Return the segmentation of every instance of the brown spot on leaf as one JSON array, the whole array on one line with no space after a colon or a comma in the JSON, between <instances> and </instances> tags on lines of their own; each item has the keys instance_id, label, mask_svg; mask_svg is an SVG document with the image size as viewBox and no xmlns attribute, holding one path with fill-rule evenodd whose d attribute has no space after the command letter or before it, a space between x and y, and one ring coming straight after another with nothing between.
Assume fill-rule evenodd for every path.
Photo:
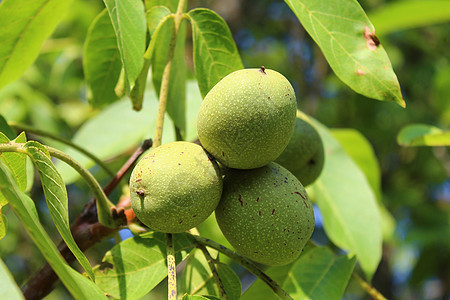
<instances>
[{"instance_id":1,"label":"brown spot on leaf","mask_svg":"<svg viewBox=\"0 0 450 300\"><path fill-rule=\"evenodd\" d=\"M359 69L357 69L356 73L355 71L356 75L360 76L365 75L365 72L363 70Z\"/></svg>"},{"instance_id":2,"label":"brown spot on leaf","mask_svg":"<svg viewBox=\"0 0 450 300\"><path fill-rule=\"evenodd\" d=\"M369 49L370 50L375 51L380 44L380 42L378 38L375 34L375 32L372 32L368 26L365 26L365 29L363 35L366 41L366 45Z\"/></svg>"},{"instance_id":3,"label":"brown spot on leaf","mask_svg":"<svg viewBox=\"0 0 450 300\"><path fill-rule=\"evenodd\" d=\"M99 267L100 272L103 273L104 273L106 269L112 269L110 270L114 269L114 265L108 262L102 262Z\"/></svg>"}]
</instances>

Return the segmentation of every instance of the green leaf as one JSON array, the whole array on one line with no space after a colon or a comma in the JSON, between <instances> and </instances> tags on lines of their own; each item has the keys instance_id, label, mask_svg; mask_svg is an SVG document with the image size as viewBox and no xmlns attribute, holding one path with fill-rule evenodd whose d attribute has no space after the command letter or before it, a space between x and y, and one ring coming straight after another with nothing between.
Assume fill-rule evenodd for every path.
<instances>
[{"instance_id":1,"label":"green leaf","mask_svg":"<svg viewBox=\"0 0 450 300\"><path fill-rule=\"evenodd\" d=\"M402 30L441 23L448 22L450 19L450 2L446 0L404 0L400 1L388 2L379 8L368 13L369 18L375 26L377 35L382 36L394 32Z\"/></svg>"},{"instance_id":2,"label":"green leaf","mask_svg":"<svg viewBox=\"0 0 450 300\"><path fill-rule=\"evenodd\" d=\"M2 213L2 206L0 206L0 240L1 240L5 237L7 230L8 224L6 216ZM1 197L3 197L3 195L4 194L0 193ZM0 298L1 300L1 296Z\"/></svg>"},{"instance_id":3,"label":"green leaf","mask_svg":"<svg viewBox=\"0 0 450 300\"><path fill-rule=\"evenodd\" d=\"M0 116L0 132L4 134L8 139L14 139L14 138L16 135L14 131L8 124L5 118L1 115Z\"/></svg>"},{"instance_id":4,"label":"green leaf","mask_svg":"<svg viewBox=\"0 0 450 300\"><path fill-rule=\"evenodd\" d=\"M0 282L2 282L2 287L0 290L0 299L16 300L23 299L24 299L24 297L21 291L7 267L4 263L0 258Z\"/></svg>"},{"instance_id":5,"label":"green leaf","mask_svg":"<svg viewBox=\"0 0 450 300\"><path fill-rule=\"evenodd\" d=\"M331 241L342 248L356 254L362 268L369 280L373 275L381 258L382 250L382 240L381 223L379 209L373 192L363 172L333 137L327 128L318 122L313 120L323 141L326 155L324 167L321 175L311 187L316 202L323 216L324 228Z\"/></svg>"},{"instance_id":6,"label":"green leaf","mask_svg":"<svg viewBox=\"0 0 450 300\"><path fill-rule=\"evenodd\" d=\"M203 98L215 84L228 74L236 70L243 69L243 65L235 43L229 28L224 20L217 14L213 11L208 9L200 8L189 11L187 15L192 25L193 41L193 55L195 71L202 96Z\"/></svg>"},{"instance_id":7,"label":"green leaf","mask_svg":"<svg viewBox=\"0 0 450 300\"><path fill-rule=\"evenodd\" d=\"M2 44L0 48L0 88L20 77L23 73L33 62L37 57L44 41L53 31L64 16L72 1L46 0L37 0L33 1L21 0L5 0L0 3L0 40Z\"/></svg>"},{"instance_id":8,"label":"green leaf","mask_svg":"<svg viewBox=\"0 0 450 300\"><path fill-rule=\"evenodd\" d=\"M328 1L306 0L284 0L294 12L304 27L321 49L330 66L339 78L356 92L373 99L390 101L394 101L404 108L405 103L402 97L398 81L386 52L375 35L375 29L359 4L356 0L332 0Z\"/></svg>"},{"instance_id":9,"label":"green leaf","mask_svg":"<svg viewBox=\"0 0 450 300\"><path fill-rule=\"evenodd\" d=\"M60 254L58 250L40 223L38 218L33 200L20 190L16 184L14 179L8 168L0 161L0 191L8 200L13 210L27 230L31 238L64 285L75 299L106 299L106 297L94 283L71 268Z\"/></svg>"},{"instance_id":10,"label":"green leaf","mask_svg":"<svg viewBox=\"0 0 450 300\"><path fill-rule=\"evenodd\" d=\"M128 93L131 85L132 86L139 75L144 63L144 55L146 44L146 22L144 10L144 6L141 0L103 0L108 10L116 36L123 67L125 71L125 89Z\"/></svg>"},{"instance_id":11,"label":"green leaf","mask_svg":"<svg viewBox=\"0 0 450 300\"><path fill-rule=\"evenodd\" d=\"M450 131L443 131L439 128L432 126L424 124L412 124L402 128L397 137L397 141L399 145L404 146L450 146Z\"/></svg>"},{"instance_id":12,"label":"green leaf","mask_svg":"<svg viewBox=\"0 0 450 300\"><path fill-rule=\"evenodd\" d=\"M143 109L139 112L134 111L129 104L129 99L123 99L112 104L82 125L76 133L72 140L76 144L81 145L87 150L102 160L110 159L130 150L135 148L145 139L151 138L155 130L156 122L155 117L158 103L153 90L145 94ZM58 161L56 165L66 184L72 183L79 178L79 174L66 164ZM74 149L68 148L63 151L87 168L93 167L94 162ZM174 133L170 130L165 130L163 134L163 144L174 140ZM166 117L164 122L165 126L169 127L173 124L170 119Z\"/></svg>"},{"instance_id":13,"label":"green leaf","mask_svg":"<svg viewBox=\"0 0 450 300\"><path fill-rule=\"evenodd\" d=\"M52 219L63 239L78 261L93 280L95 276L87 259L76 243L71 233L70 228L68 212L68 200L66 188L61 176L56 169L51 160L50 155L45 147L35 141L29 141L24 145L24 149L28 152L39 173L48 208L50 212Z\"/></svg>"},{"instance_id":14,"label":"green leaf","mask_svg":"<svg viewBox=\"0 0 450 300\"><path fill-rule=\"evenodd\" d=\"M145 6L147 10L149 10L154 7L157 6L166 6L170 11L171 12L175 13L177 9L178 3L179 0L145 0Z\"/></svg>"},{"instance_id":15,"label":"green leaf","mask_svg":"<svg viewBox=\"0 0 450 300\"><path fill-rule=\"evenodd\" d=\"M220 298L210 295L205 295L201 296L197 295L184 295L182 299L183 300L220 300Z\"/></svg>"},{"instance_id":16,"label":"green leaf","mask_svg":"<svg viewBox=\"0 0 450 300\"><path fill-rule=\"evenodd\" d=\"M207 261L201 250L197 249L190 253L186 266L181 278L181 290L189 294L207 295L211 295L220 297L220 294L217 285ZM221 263L217 263L216 268L225 290L228 299L239 299L241 294L241 286L239 277L235 273L228 265Z\"/></svg>"},{"instance_id":17,"label":"green leaf","mask_svg":"<svg viewBox=\"0 0 450 300\"><path fill-rule=\"evenodd\" d=\"M154 6L146 12L146 18L150 35L153 35L156 30L163 21L163 19L164 19L171 14L170 9L165 6Z\"/></svg>"},{"instance_id":18,"label":"green leaf","mask_svg":"<svg viewBox=\"0 0 450 300\"><path fill-rule=\"evenodd\" d=\"M21 191L25 190L27 186L27 181L26 158L26 154L22 153L10 152L6 152L4 153L0 153L0 161L4 163L7 167L8 166L13 175L16 182ZM26 142L26 136L23 131L16 139L11 142L22 143ZM0 132L0 143L7 143L11 141L7 138L4 134ZM0 208L5 205L7 201L4 196L0 193Z\"/></svg>"},{"instance_id":19,"label":"green leaf","mask_svg":"<svg viewBox=\"0 0 450 300\"><path fill-rule=\"evenodd\" d=\"M91 105L95 107L99 107L113 102L118 99L115 91L115 87L119 78L122 66L119 49L118 50L116 35L109 16L105 8L93 21L88 31L84 47L84 55L83 66L86 79L90 92L89 100Z\"/></svg>"},{"instance_id":20,"label":"green leaf","mask_svg":"<svg viewBox=\"0 0 450 300\"><path fill-rule=\"evenodd\" d=\"M124 241L114 246L111 250L107 252L100 265L94 268L96 278L96 282L104 292L113 297L123 299L138 299L142 297L150 291L167 276L166 250L166 241L163 233L155 232L151 232ZM194 246L192 242L186 234L174 234L174 239L175 255L177 263L184 259Z\"/></svg>"},{"instance_id":21,"label":"green leaf","mask_svg":"<svg viewBox=\"0 0 450 300\"><path fill-rule=\"evenodd\" d=\"M185 105L186 93L186 76L185 53L186 29L186 21L182 19L179 29L176 42L170 75L167 102L167 112L172 119L175 126L184 134L186 127ZM173 16L166 16L153 34L150 47L152 47L152 78L155 89L159 98L163 73L168 60L168 53L171 45L171 41L174 31L174 21Z\"/></svg>"},{"instance_id":22,"label":"green leaf","mask_svg":"<svg viewBox=\"0 0 450 300\"><path fill-rule=\"evenodd\" d=\"M334 299L338 300L342 298L346 287L351 275L356 262L356 257L349 255L342 255L338 256L334 255L330 249L323 247L312 249L302 255L293 266L283 286L293 299Z\"/></svg>"}]
</instances>

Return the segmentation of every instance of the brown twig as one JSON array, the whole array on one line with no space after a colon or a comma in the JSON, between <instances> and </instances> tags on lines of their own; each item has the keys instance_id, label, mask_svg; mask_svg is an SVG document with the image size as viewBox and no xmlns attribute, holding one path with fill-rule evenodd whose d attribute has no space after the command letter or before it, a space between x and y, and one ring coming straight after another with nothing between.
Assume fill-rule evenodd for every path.
<instances>
[{"instance_id":1,"label":"brown twig","mask_svg":"<svg viewBox=\"0 0 450 300\"><path fill-rule=\"evenodd\" d=\"M118 231L121 228L108 228L98 223L96 202L94 197L85 206L82 211L71 226L72 235L81 250L85 251L101 240ZM42 268L33 275L21 289L26 300L33 299L41 299L51 292L59 278L47 263ZM135 152L122 167L103 190L107 196L110 194L143 153L152 146L152 140L146 140ZM113 217L129 221L134 215L131 209L126 209L129 205L129 199L125 198L117 204L113 211ZM75 261L75 258L64 242L61 242L58 246L60 253L69 264Z\"/></svg>"}]
</instances>

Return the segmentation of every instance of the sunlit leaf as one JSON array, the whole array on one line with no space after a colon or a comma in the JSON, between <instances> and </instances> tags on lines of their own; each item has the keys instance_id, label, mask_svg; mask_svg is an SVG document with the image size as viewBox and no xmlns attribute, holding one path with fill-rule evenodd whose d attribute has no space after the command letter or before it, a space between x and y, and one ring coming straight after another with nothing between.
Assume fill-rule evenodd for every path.
<instances>
[{"instance_id":1,"label":"sunlit leaf","mask_svg":"<svg viewBox=\"0 0 450 300\"><path fill-rule=\"evenodd\" d=\"M0 3L0 39L1 43L0 52L0 88L20 77L23 73L33 62L37 57L44 41L53 31L64 16L72 1L68 0L64 1L54 0L37 0L33 1L21 0L5 0Z\"/></svg>"},{"instance_id":2,"label":"sunlit leaf","mask_svg":"<svg viewBox=\"0 0 450 300\"><path fill-rule=\"evenodd\" d=\"M84 46L83 65L86 80L92 95L89 98L91 105L96 106L100 106L114 102L118 98L115 92L115 87L119 78L122 66L115 33L111 20L106 9L100 13L92 23L87 34Z\"/></svg>"},{"instance_id":3,"label":"sunlit leaf","mask_svg":"<svg viewBox=\"0 0 450 300\"><path fill-rule=\"evenodd\" d=\"M193 48L194 64L196 75L202 96L204 97L215 84L228 74L236 70L242 69L243 65L235 43L229 28L224 20L212 10L201 8L190 10L187 15L192 25L193 39Z\"/></svg>"},{"instance_id":4,"label":"sunlit leaf","mask_svg":"<svg viewBox=\"0 0 450 300\"><path fill-rule=\"evenodd\" d=\"M0 258L0 282L2 283L2 287L0 290L0 299L17 300L24 299L24 297L20 289L14 280L13 276L12 276L7 267L4 263Z\"/></svg>"},{"instance_id":5,"label":"sunlit leaf","mask_svg":"<svg viewBox=\"0 0 450 300\"><path fill-rule=\"evenodd\" d=\"M424 124L413 124L405 127L400 131L397 137L397 142L402 146L450 146L450 131L443 131L439 128L432 126Z\"/></svg>"},{"instance_id":6,"label":"sunlit leaf","mask_svg":"<svg viewBox=\"0 0 450 300\"><path fill-rule=\"evenodd\" d=\"M125 70L126 92L133 85L141 70L144 62L144 55L146 44L146 22L144 10L144 3L140 0L103 0L108 10L116 36L123 66Z\"/></svg>"},{"instance_id":7,"label":"sunlit leaf","mask_svg":"<svg viewBox=\"0 0 450 300\"><path fill-rule=\"evenodd\" d=\"M313 120L324 143L325 153L325 164L321 175L311 187L316 202L323 216L324 227L328 236L337 246L356 254L362 268L369 279L373 276L381 258L382 250L382 236L380 214L374 193L362 171L334 138L328 129L317 121Z\"/></svg>"},{"instance_id":8,"label":"sunlit leaf","mask_svg":"<svg viewBox=\"0 0 450 300\"><path fill-rule=\"evenodd\" d=\"M2 207L0 204L0 240L3 239L6 234L8 225L6 216L2 213ZM3 194L1 192L0 194L3 198Z\"/></svg>"},{"instance_id":9,"label":"sunlit leaf","mask_svg":"<svg viewBox=\"0 0 450 300\"><path fill-rule=\"evenodd\" d=\"M87 150L102 160L109 159L136 147L145 139L151 138L154 133L156 123L155 118L158 104L153 90L145 94L143 109L139 112L134 111L131 107L128 99L120 100L112 104L103 110L97 115L89 120L81 126L74 136L72 140L75 144L81 145ZM66 184L72 183L79 178L79 174L66 164L58 161L56 165ZM82 154L68 147L64 152L69 155L87 168L93 167L94 162ZM173 130L164 130L163 135L163 143L174 141L174 134ZM166 117L164 123L169 129L172 125L170 118Z\"/></svg>"},{"instance_id":10,"label":"sunlit leaf","mask_svg":"<svg viewBox=\"0 0 450 300\"><path fill-rule=\"evenodd\" d=\"M200 295L187 295L187 294L183 296L182 300L220 300L220 298L214 296L208 295L198 296Z\"/></svg>"},{"instance_id":11,"label":"sunlit leaf","mask_svg":"<svg viewBox=\"0 0 450 300\"><path fill-rule=\"evenodd\" d=\"M100 265L94 268L96 278L96 282L104 292L113 297L123 299L139 299L150 291L167 276L166 251L166 241L164 233L153 232L126 240L114 246L111 250L107 252ZM174 234L174 241L175 253L177 264L192 250L193 244L186 234Z\"/></svg>"},{"instance_id":12,"label":"sunlit leaf","mask_svg":"<svg viewBox=\"0 0 450 300\"><path fill-rule=\"evenodd\" d=\"M300 257L293 266L283 286L287 293L294 299L322 299L337 300L342 299L343 294L351 275L357 258L352 255L342 255L336 256L330 249L323 247L312 249Z\"/></svg>"},{"instance_id":13,"label":"sunlit leaf","mask_svg":"<svg viewBox=\"0 0 450 300\"><path fill-rule=\"evenodd\" d=\"M33 200L30 198L18 188L8 168L0 161L0 191L6 197L14 212L25 227L31 238L64 285L73 296L78 299L106 299L106 297L94 283L82 275L71 268L60 254L58 250L40 223L38 218Z\"/></svg>"},{"instance_id":14,"label":"sunlit leaf","mask_svg":"<svg viewBox=\"0 0 450 300\"><path fill-rule=\"evenodd\" d=\"M155 6L146 12L146 18L149 31L152 36L156 30L161 23L162 23L163 19L171 14L169 9L165 6Z\"/></svg>"},{"instance_id":15,"label":"sunlit leaf","mask_svg":"<svg viewBox=\"0 0 450 300\"><path fill-rule=\"evenodd\" d=\"M404 107L405 103L402 97L399 84L389 59L386 53L375 34L375 29L359 4L356 0L331 0L327 1L307 0L285 0L296 15L304 27L321 49L330 66L339 78L356 92L372 99L392 101Z\"/></svg>"},{"instance_id":16,"label":"sunlit leaf","mask_svg":"<svg viewBox=\"0 0 450 300\"><path fill-rule=\"evenodd\" d=\"M446 0L402 0L400 1L388 2L376 9L369 12L368 16L376 28L376 32L379 36L402 30L424 26L447 22L450 20L450 2Z\"/></svg>"},{"instance_id":17,"label":"sunlit leaf","mask_svg":"<svg viewBox=\"0 0 450 300\"><path fill-rule=\"evenodd\" d=\"M68 210L68 200L66 188L61 176L56 169L52 162L49 154L46 148L36 141L29 141L24 145L24 149L29 153L38 171L46 200L52 219L65 242L76 258L92 279L94 278L93 272L89 263L83 252L79 249L71 233L70 228Z\"/></svg>"},{"instance_id":18,"label":"sunlit leaf","mask_svg":"<svg viewBox=\"0 0 450 300\"><path fill-rule=\"evenodd\" d=\"M145 6L147 10L151 9L153 7L157 6L161 6L163 5L169 8L170 12L174 13L176 12L179 0L145 0Z\"/></svg>"}]
</instances>

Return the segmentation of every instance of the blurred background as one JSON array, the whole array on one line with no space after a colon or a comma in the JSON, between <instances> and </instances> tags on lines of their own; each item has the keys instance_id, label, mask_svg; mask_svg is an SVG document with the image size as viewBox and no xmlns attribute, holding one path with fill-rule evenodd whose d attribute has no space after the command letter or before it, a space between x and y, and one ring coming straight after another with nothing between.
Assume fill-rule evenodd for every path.
<instances>
[{"instance_id":1,"label":"blurred background","mask_svg":"<svg viewBox=\"0 0 450 300\"><path fill-rule=\"evenodd\" d=\"M373 147L381 169L382 201L393 218L384 220L390 228L384 236L383 257L372 284L390 299L450 299L450 155L448 147L400 147L395 138L404 126L414 123L422 123L448 130L450 125L450 23L429 18L421 24L405 28L397 28L392 18L376 18L378 12L389 5L401 1L373 0L358 1L369 16L374 16L374 26L383 26L383 33L377 35L388 54L398 77L406 105L405 109L395 104L368 99L355 93L335 76L318 48L303 28L293 13L283 1L257 0L197 1L189 1L189 7L207 7L213 9L226 20L235 39L245 67L258 67L262 65L280 72L290 80L296 92L299 108L331 128L353 128L361 132ZM104 8L102 1L75 0L69 13L51 37L43 46L39 58L19 80L0 90L0 113L8 120L46 130L70 139L85 122L101 111L88 105L82 64L83 56L83 45L89 26L98 13ZM3 212L7 215L9 227L6 237L0 241L0 255L10 269L19 285L43 264L43 259L10 209L6 207ZM75 217L89 197L87 186L75 180L68 188L71 218ZM38 184L30 188L40 210L40 216L50 234L58 240ZM114 242L106 240L87 252L91 261L98 263ZM136 141L107 161L112 170L118 169L136 145ZM363 293L350 283L344 299L361 299ZM189 41L186 47L186 64L193 79L192 47ZM61 287L48 299L57 299L66 294ZM104 184L108 177L94 168L97 177ZM188 97L200 97L195 89L188 88ZM41 139L44 143L56 145L52 140ZM112 198L120 197L120 188ZM320 231L320 221L315 229Z\"/></svg>"}]
</instances>

